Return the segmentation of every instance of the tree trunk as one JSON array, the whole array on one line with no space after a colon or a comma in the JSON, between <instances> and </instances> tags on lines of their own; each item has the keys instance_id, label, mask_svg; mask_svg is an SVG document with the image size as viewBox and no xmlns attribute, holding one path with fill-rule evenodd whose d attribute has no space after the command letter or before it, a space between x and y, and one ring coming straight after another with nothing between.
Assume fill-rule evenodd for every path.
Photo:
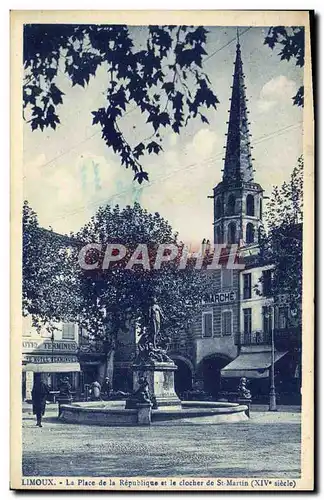
<instances>
[{"instance_id":1,"label":"tree trunk","mask_svg":"<svg viewBox=\"0 0 324 500\"><path fill-rule=\"evenodd\" d=\"M113 347L107 355L106 366L106 375L104 376L108 377L111 385L112 390L113 389L113 385L114 365L114 358L115 350Z\"/></svg>"},{"instance_id":2,"label":"tree trunk","mask_svg":"<svg viewBox=\"0 0 324 500\"><path fill-rule=\"evenodd\" d=\"M111 385L113 384L114 364L114 358L115 350L116 349L112 348L107 352L105 360L101 363L98 369L98 382L102 385L106 377L110 377L109 378Z\"/></svg>"}]
</instances>

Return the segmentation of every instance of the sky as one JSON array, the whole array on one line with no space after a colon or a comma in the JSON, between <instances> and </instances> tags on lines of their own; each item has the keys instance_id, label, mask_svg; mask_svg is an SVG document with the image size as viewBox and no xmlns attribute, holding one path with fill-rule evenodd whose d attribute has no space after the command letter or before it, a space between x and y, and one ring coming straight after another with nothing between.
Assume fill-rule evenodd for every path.
<instances>
[{"instance_id":1,"label":"sky","mask_svg":"<svg viewBox=\"0 0 324 500\"><path fill-rule=\"evenodd\" d=\"M186 243L198 244L204 237L213 241L213 200L209 198L215 185L221 181L226 134L236 47L236 27L208 27L207 50L208 56L204 68L210 79L213 90L220 102L216 108L205 112L210 124L202 124L199 118L189 123L179 136L171 131L164 133L163 152L158 155L151 155L142 162L151 180L139 186L133 179L133 174L120 165L119 158L103 143L99 126L92 126L92 112L105 104L104 91L107 85L107 74L102 67L86 88L72 87L64 75L60 74L56 84L65 92L63 104L59 109L61 123L56 130L32 131L27 123L24 124L24 198L37 213L40 225L62 233L76 231L91 218L100 205L110 204L124 206L138 201L147 210L160 213ZM292 98L302 84L303 70L295 66L294 62L280 61L277 50L273 51L263 43L268 28L242 28L240 41L250 115L250 129L254 160L255 179L265 190L265 196L269 196L273 188L288 179L302 152L302 109L292 105ZM146 137L139 111L131 105L121 123L121 127L136 144ZM145 31L139 27L131 27L132 33L140 45Z\"/></svg>"}]
</instances>

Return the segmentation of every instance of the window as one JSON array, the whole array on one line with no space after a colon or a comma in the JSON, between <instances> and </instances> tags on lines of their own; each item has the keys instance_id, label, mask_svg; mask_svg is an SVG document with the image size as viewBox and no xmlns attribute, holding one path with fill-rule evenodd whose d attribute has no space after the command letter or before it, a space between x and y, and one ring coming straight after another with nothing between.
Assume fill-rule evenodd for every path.
<instances>
[{"instance_id":1,"label":"window","mask_svg":"<svg viewBox=\"0 0 324 500\"><path fill-rule=\"evenodd\" d=\"M273 316L272 310L272 306L263 306L263 330L264 334L271 334L272 326L272 314Z\"/></svg>"},{"instance_id":2,"label":"window","mask_svg":"<svg viewBox=\"0 0 324 500\"><path fill-rule=\"evenodd\" d=\"M234 215L235 213L235 197L234 195L230 195L228 199L227 208L227 215Z\"/></svg>"},{"instance_id":3,"label":"window","mask_svg":"<svg viewBox=\"0 0 324 500\"><path fill-rule=\"evenodd\" d=\"M243 299L250 299L251 297L251 273L245 273L247 274L243 274Z\"/></svg>"},{"instance_id":4,"label":"window","mask_svg":"<svg viewBox=\"0 0 324 500\"><path fill-rule=\"evenodd\" d=\"M285 329L287 328L288 320L288 307L284 306L280 306L278 310L278 329Z\"/></svg>"},{"instance_id":5,"label":"window","mask_svg":"<svg viewBox=\"0 0 324 500\"><path fill-rule=\"evenodd\" d=\"M203 337L212 337L213 329L213 315L212 311L208 312L203 312L202 315L202 326L203 330L202 333Z\"/></svg>"},{"instance_id":6,"label":"window","mask_svg":"<svg viewBox=\"0 0 324 500\"><path fill-rule=\"evenodd\" d=\"M252 223L248 223L246 227L246 243L253 243L254 241L254 227Z\"/></svg>"},{"instance_id":7,"label":"window","mask_svg":"<svg viewBox=\"0 0 324 500\"><path fill-rule=\"evenodd\" d=\"M215 212L216 218L220 218L222 215L222 202L219 196L216 201L215 210Z\"/></svg>"},{"instance_id":8,"label":"window","mask_svg":"<svg viewBox=\"0 0 324 500\"><path fill-rule=\"evenodd\" d=\"M231 288L233 285L233 274L232 269L223 268L221 274L221 279L222 289L227 288Z\"/></svg>"},{"instance_id":9,"label":"window","mask_svg":"<svg viewBox=\"0 0 324 500\"><path fill-rule=\"evenodd\" d=\"M216 229L216 243L218 244L222 243L221 227L219 226L217 226Z\"/></svg>"},{"instance_id":10,"label":"window","mask_svg":"<svg viewBox=\"0 0 324 500\"><path fill-rule=\"evenodd\" d=\"M243 322L244 334L250 334L252 330L252 312L251 308L247 308L243 309Z\"/></svg>"},{"instance_id":11,"label":"window","mask_svg":"<svg viewBox=\"0 0 324 500\"><path fill-rule=\"evenodd\" d=\"M262 272L262 292L264 296L270 296L272 292L272 272L271 270L267 270Z\"/></svg>"},{"instance_id":12,"label":"window","mask_svg":"<svg viewBox=\"0 0 324 500\"><path fill-rule=\"evenodd\" d=\"M235 242L236 244L236 224L233 222L231 222L228 226L228 243L234 244Z\"/></svg>"},{"instance_id":13,"label":"window","mask_svg":"<svg viewBox=\"0 0 324 500\"><path fill-rule=\"evenodd\" d=\"M74 340L75 338L75 324L73 323L63 323L62 332L62 339L67 340Z\"/></svg>"},{"instance_id":14,"label":"window","mask_svg":"<svg viewBox=\"0 0 324 500\"><path fill-rule=\"evenodd\" d=\"M232 333L232 311L230 310L224 310L226 311L222 311L222 335L231 335Z\"/></svg>"},{"instance_id":15,"label":"window","mask_svg":"<svg viewBox=\"0 0 324 500\"><path fill-rule=\"evenodd\" d=\"M246 215L250 216L254 216L255 214L254 203L254 199L253 195L249 194L246 198Z\"/></svg>"},{"instance_id":16,"label":"window","mask_svg":"<svg viewBox=\"0 0 324 500\"><path fill-rule=\"evenodd\" d=\"M260 219L262 219L262 198L260 198Z\"/></svg>"}]
</instances>

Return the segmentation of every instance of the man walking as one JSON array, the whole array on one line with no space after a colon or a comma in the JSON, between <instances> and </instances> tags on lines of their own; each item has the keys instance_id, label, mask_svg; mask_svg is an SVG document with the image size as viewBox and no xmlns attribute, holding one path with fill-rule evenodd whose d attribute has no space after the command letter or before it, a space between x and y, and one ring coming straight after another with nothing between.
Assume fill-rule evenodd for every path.
<instances>
[{"instance_id":1,"label":"man walking","mask_svg":"<svg viewBox=\"0 0 324 500\"><path fill-rule=\"evenodd\" d=\"M32 391L33 414L36 414L36 420L37 418L36 426L42 427L42 417L45 413L46 401L49 396L49 389L46 384L42 382L40 373L34 373L34 383Z\"/></svg>"}]
</instances>

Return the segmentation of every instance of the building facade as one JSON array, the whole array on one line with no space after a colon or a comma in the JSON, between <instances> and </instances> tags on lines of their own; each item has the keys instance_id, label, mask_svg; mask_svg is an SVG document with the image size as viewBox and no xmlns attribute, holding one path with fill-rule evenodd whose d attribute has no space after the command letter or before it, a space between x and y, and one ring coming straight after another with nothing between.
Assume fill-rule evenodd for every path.
<instances>
[{"instance_id":1,"label":"building facade","mask_svg":"<svg viewBox=\"0 0 324 500\"><path fill-rule=\"evenodd\" d=\"M300 314L291 308L288 297L284 295L274 295L272 288L272 275L274 268L273 264L260 263L260 259L255 258L253 262L247 264L241 274L240 321L241 327L236 342L238 349L238 357L222 370L223 389L232 390L236 387L240 378L245 376L249 381L252 392L259 398L267 398L269 393L270 370L272 359L272 349L274 350L275 368L275 386L282 402L300 402L301 380L301 333Z\"/></svg>"},{"instance_id":2,"label":"building facade","mask_svg":"<svg viewBox=\"0 0 324 500\"><path fill-rule=\"evenodd\" d=\"M73 323L62 323L56 325L57 329L51 334L43 327L39 333L34 326L33 328L31 316L23 317L22 354L22 400L31 400L31 393L33 385L35 373L41 373L43 381L47 383L53 393L59 390L60 382L63 377L68 377L73 391L76 395L79 392L81 379L80 374L80 365L78 357L78 347L79 335L78 326Z\"/></svg>"}]
</instances>

